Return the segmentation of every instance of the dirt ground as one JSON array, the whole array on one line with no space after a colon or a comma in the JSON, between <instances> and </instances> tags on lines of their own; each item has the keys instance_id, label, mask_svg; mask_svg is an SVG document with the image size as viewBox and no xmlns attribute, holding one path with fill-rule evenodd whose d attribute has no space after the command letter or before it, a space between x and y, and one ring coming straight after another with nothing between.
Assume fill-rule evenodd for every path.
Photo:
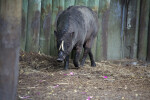
<instances>
[{"instance_id":1,"label":"dirt ground","mask_svg":"<svg viewBox=\"0 0 150 100\"><path fill-rule=\"evenodd\" d=\"M54 57L47 56L42 54L32 53L25 53L21 52L20 57L20 72L18 90L18 100L150 100L150 65L141 61L131 60L126 59L122 60L114 61L105 61L97 62L97 67L90 67L90 63L87 59L85 66L79 69L75 69L70 59L70 67L67 71L63 69L63 63L58 63Z\"/></svg>"}]
</instances>

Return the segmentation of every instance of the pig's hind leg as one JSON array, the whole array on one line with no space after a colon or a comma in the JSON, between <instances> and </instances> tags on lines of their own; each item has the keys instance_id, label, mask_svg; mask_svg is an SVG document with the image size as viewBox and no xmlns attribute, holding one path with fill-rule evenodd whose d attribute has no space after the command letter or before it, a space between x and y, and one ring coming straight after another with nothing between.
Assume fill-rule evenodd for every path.
<instances>
[{"instance_id":1,"label":"pig's hind leg","mask_svg":"<svg viewBox=\"0 0 150 100\"><path fill-rule=\"evenodd\" d=\"M90 61L91 61L91 65L92 67L96 67L96 63L95 63L93 55L90 49L89 53Z\"/></svg>"},{"instance_id":2,"label":"pig's hind leg","mask_svg":"<svg viewBox=\"0 0 150 100\"><path fill-rule=\"evenodd\" d=\"M85 61L89 52L90 48L84 46L84 51L81 63L79 64L82 66L84 66Z\"/></svg>"}]
</instances>

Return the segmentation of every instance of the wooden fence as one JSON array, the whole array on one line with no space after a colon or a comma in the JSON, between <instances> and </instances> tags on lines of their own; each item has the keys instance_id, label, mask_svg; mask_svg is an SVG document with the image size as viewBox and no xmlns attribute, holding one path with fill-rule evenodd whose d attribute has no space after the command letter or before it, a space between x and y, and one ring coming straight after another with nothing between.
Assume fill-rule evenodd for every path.
<instances>
[{"instance_id":1,"label":"wooden fence","mask_svg":"<svg viewBox=\"0 0 150 100\"><path fill-rule=\"evenodd\" d=\"M150 0L23 0L22 15L23 13L22 20L22 27L21 46L22 50L24 50L28 52L39 52L39 51L48 55L56 56L57 55L56 44L54 33L55 27L55 20L57 16L58 13L63 10L70 6L75 5L85 5L91 8L98 14L100 26L99 28L99 32L92 49L94 56L97 61L102 60L111 59L134 58L138 58L142 60L150 59L150 30L148 30L150 25L149 17L150 13Z\"/></svg>"}]
</instances>

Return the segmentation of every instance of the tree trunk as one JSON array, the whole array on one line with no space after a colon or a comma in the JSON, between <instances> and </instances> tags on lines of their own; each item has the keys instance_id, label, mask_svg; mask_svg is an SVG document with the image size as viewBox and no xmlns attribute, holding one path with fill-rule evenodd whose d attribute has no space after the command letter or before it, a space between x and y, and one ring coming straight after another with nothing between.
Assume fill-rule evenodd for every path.
<instances>
[{"instance_id":1,"label":"tree trunk","mask_svg":"<svg viewBox=\"0 0 150 100\"><path fill-rule=\"evenodd\" d=\"M22 1L20 0L0 0L0 100L16 100L16 95L18 80L18 73L19 69L18 66L19 58L20 42L19 37L20 39L21 29L21 15Z\"/></svg>"}]
</instances>

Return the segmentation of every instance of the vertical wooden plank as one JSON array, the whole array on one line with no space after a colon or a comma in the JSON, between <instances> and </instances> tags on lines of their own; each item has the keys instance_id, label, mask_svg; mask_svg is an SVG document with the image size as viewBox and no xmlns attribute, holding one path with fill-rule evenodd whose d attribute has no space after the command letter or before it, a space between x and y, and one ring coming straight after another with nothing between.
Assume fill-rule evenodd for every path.
<instances>
[{"instance_id":1,"label":"vertical wooden plank","mask_svg":"<svg viewBox=\"0 0 150 100\"><path fill-rule=\"evenodd\" d=\"M149 10L149 22L148 35L148 43L147 56L147 60L150 64L150 8ZM149 4L150 6L150 1Z\"/></svg>"},{"instance_id":2,"label":"vertical wooden plank","mask_svg":"<svg viewBox=\"0 0 150 100\"><path fill-rule=\"evenodd\" d=\"M127 5L128 9L128 13L126 17L127 17L127 23L125 24L127 24L125 29L126 31L125 35L124 33L125 39L125 45L124 49L125 53L124 51L125 55L124 53L125 58L133 58L134 50L135 39L136 25L136 10L137 4L136 6L137 2L138 1L133 0L129 0L130 2L129 1Z\"/></svg>"},{"instance_id":3,"label":"vertical wooden plank","mask_svg":"<svg viewBox=\"0 0 150 100\"><path fill-rule=\"evenodd\" d=\"M147 48L148 51L147 56L147 60L150 64L150 8L149 10L149 22L148 35L148 50Z\"/></svg>"},{"instance_id":4,"label":"vertical wooden plank","mask_svg":"<svg viewBox=\"0 0 150 100\"><path fill-rule=\"evenodd\" d=\"M65 8L65 0L60 0L59 3L59 12L62 12Z\"/></svg>"},{"instance_id":5,"label":"vertical wooden plank","mask_svg":"<svg viewBox=\"0 0 150 100\"><path fill-rule=\"evenodd\" d=\"M140 19L139 21L140 15L140 4L141 0L137 0L136 14L136 23L135 36L135 40L133 46L134 46L133 49L133 58L136 59L137 59L138 43L138 39L139 27L139 23Z\"/></svg>"},{"instance_id":6,"label":"vertical wooden plank","mask_svg":"<svg viewBox=\"0 0 150 100\"><path fill-rule=\"evenodd\" d=\"M97 45L96 52L96 58L98 61L101 60L106 60L107 58L107 42L108 38L107 40L108 28L109 15L110 9L110 1L108 0L100 0L99 3L99 11L98 15L99 19L99 31L98 33L96 47Z\"/></svg>"},{"instance_id":7,"label":"vertical wooden plank","mask_svg":"<svg viewBox=\"0 0 150 100\"><path fill-rule=\"evenodd\" d=\"M75 4L75 0L65 0L65 9L69 7L69 6L73 6Z\"/></svg>"},{"instance_id":8,"label":"vertical wooden plank","mask_svg":"<svg viewBox=\"0 0 150 100\"><path fill-rule=\"evenodd\" d=\"M50 48L50 37L51 27L51 23L52 9L52 0L42 0L41 5L41 17L40 28L41 26L40 35L40 42L39 40L40 44L40 52L44 53L45 54L49 54Z\"/></svg>"},{"instance_id":9,"label":"vertical wooden plank","mask_svg":"<svg viewBox=\"0 0 150 100\"><path fill-rule=\"evenodd\" d=\"M19 63L19 57L20 43L21 25L21 21L22 1L20 0L0 0L0 100L16 100L17 93L17 89L19 70L18 61Z\"/></svg>"},{"instance_id":10,"label":"vertical wooden plank","mask_svg":"<svg viewBox=\"0 0 150 100\"><path fill-rule=\"evenodd\" d=\"M107 53L107 59L120 59L121 57L121 38L120 40L121 34L120 35L121 31L121 1L119 0L111 0L110 3L110 11L109 15L108 30L108 38L107 36L108 40Z\"/></svg>"},{"instance_id":11,"label":"vertical wooden plank","mask_svg":"<svg viewBox=\"0 0 150 100\"><path fill-rule=\"evenodd\" d=\"M127 16L127 3L126 5L127 1L128 0L122 0L121 5L121 20L122 18L121 23L121 59L124 58L124 41L125 43L124 38L125 31Z\"/></svg>"},{"instance_id":12,"label":"vertical wooden plank","mask_svg":"<svg viewBox=\"0 0 150 100\"><path fill-rule=\"evenodd\" d=\"M40 27L40 23L41 7L41 0L29 0L28 3L29 1L28 6L28 25L27 38L26 47L26 51L38 52L39 50L39 41Z\"/></svg>"},{"instance_id":13,"label":"vertical wooden plank","mask_svg":"<svg viewBox=\"0 0 150 100\"><path fill-rule=\"evenodd\" d=\"M141 8L140 21L139 36L139 43L138 47L139 45L138 52L138 59L142 60L146 60L147 52L147 46L148 40L147 42L148 38L147 39L148 35L148 27L149 17L149 13L150 5L149 4L150 0L141 0Z\"/></svg>"},{"instance_id":14,"label":"vertical wooden plank","mask_svg":"<svg viewBox=\"0 0 150 100\"><path fill-rule=\"evenodd\" d=\"M82 5L86 6L88 4L88 0L75 0L75 5Z\"/></svg>"},{"instance_id":15,"label":"vertical wooden plank","mask_svg":"<svg viewBox=\"0 0 150 100\"><path fill-rule=\"evenodd\" d=\"M57 49L56 44L56 40L54 35L55 25L57 15L59 12L59 0L52 0L52 19L51 32L50 45L50 55L55 56L57 55Z\"/></svg>"},{"instance_id":16,"label":"vertical wooden plank","mask_svg":"<svg viewBox=\"0 0 150 100\"><path fill-rule=\"evenodd\" d=\"M21 50L25 51L23 50L25 50L26 40L27 26L27 22L28 8L28 0L23 0L22 3L22 26L21 39Z\"/></svg>"},{"instance_id":17,"label":"vertical wooden plank","mask_svg":"<svg viewBox=\"0 0 150 100\"><path fill-rule=\"evenodd\" d=\"M98 16L99 4L99 0L88 0L88 5L87 3L88 7L90 7ZM97 47L97 37L96 37L92 48L92 52L95 59L96 60L97 60L96 57L97 59L96 55L97 51L96 53ZM99 42L99 41L98 40L98 42Z\"/></svg>"}]
</instances>

